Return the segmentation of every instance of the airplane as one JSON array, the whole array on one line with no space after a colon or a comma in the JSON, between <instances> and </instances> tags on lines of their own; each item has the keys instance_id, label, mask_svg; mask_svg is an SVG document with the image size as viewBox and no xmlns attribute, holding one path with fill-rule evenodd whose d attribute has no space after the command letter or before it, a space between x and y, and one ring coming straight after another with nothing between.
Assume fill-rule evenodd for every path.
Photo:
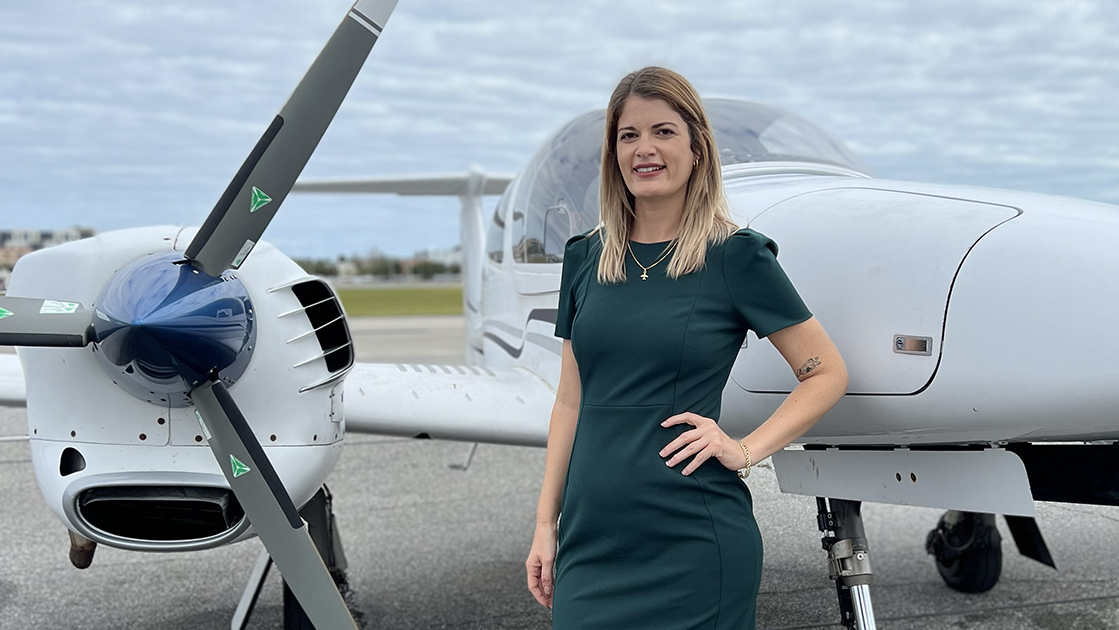
<instances>
[{"instance_id":1,"label":"airplane","mask_svg":"<svg viewBox=\"0 0 1119 630\"><path fill-rule=\"evenodd\" d=\"M26 406L32 463L43 498L70 532L74 566L89 566L97 545L162 552L208 549L259 536L266 546L231 625L245 624L270 562L276 565L307 616L318 627L354 627L335 586L327 480L348 432L544 447L559 371L560 342L553 334L564 243L598 226L597 193L604 112L588 112L557 130L517 176L468 174L296 182L395 5L395 0L358 0L200 228L161 226L116 231L32 253L19 260L0 304L0 344L19 346L18 357L0 356L0 403ZM877 179L842 143L796 115L763 104L729 99L707 99L733 218L779 242L782 266L843 355L851 378L848 394L794 446L772 457L781 491L813 498L845 626L872 629L870 551L859 508L864 501L947 509L925 542L946 584L963 592L983 592L997 584L1002 554L993 514L1003 514L1021 554L1056 566L1033 519L1035 500L1116 505L1113 373L1115 369L1090 357L1091 338L1107 325L1119 296L1112 287L1116 206L1034 193ZM356 363L344 310L328 283L307 273L260 237L290 191L459 196L466 338L464 367ZM724 391L720 423L729 434L745 435L771 413L798 382L774 348L750 332ZM485 195L502 195L491 213L484 205Z\"/></svg>"}]
</instances>

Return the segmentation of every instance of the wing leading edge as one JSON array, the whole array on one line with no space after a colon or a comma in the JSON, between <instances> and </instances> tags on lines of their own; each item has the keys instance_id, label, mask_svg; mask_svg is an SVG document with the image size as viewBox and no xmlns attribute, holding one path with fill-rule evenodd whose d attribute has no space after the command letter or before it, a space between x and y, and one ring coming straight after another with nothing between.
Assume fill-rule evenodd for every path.
<instances>
[{"instance_id":1,"label":"wing leading edge","mask_svg":"<svg viewBox=\"0 0 1119 630\"><path fill-rule=\"evenodd\" d=\"M305 179L297 181L291 190L295 192L318 193L372 193L429 196L454 196L501 195L514 176L506 174L488 174L476 169L464 174L419 175L392 177L348 179Z\"/></svg>"},{"instance_id":2,"label":"wing leading edge","mask_svg":"<svg viewBox=\"0 0 1119 630\"><path fill-rule=\"evenodd\" d=\"M348 432L415 437L425 434L429 438L540 447L546 446L551 412L556 393L547 383L531 372L522 368L491 369L482 367L381 364L357 364L346 379L344 408L346 427Z\"/></svg>"},{"instance_id":3,"label":"wing leading edge","mask_svg":"<svg viewBox=\"0 0 1119 630\"><path fill-rule=\"evenodd\" d=\"M542 379L522 368L491 369L478 367L382 364L357 364L346 379L345 414L347 430L351 432L415 437L421 434L437 439L542 447L546 446L550 415L556 392ZM26 406L26 388L19 358L14 354L0 354L0 406Z\"/></svg>"}]
</instances>

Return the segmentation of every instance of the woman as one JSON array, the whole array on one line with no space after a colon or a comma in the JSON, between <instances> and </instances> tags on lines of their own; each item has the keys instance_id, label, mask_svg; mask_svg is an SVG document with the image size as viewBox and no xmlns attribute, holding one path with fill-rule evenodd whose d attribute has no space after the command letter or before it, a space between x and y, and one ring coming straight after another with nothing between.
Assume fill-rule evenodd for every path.
<instances>
[{"instance_id":1,"label":"woman","mask_svg":"<svg viewBox=\"0 0 1119 630\"><path fill-rule=\"evenodd\" d=\"M777 244L757 231L735 228L727 209L713 134L696 91L682 76L662 68L648 67L623 77L609 101L601 169L601 227L567 241L555 332L563 341L560 381L550 423L545 472L533 545L526 563L529 588L538 601L553 609L554 630L753 629L763 551L748 489L742 481L750 466L786 446L819 420L847 391L846 366L821 326L805 306L776 261ZM770 339L801 381L769 419L739 442L718 427L721 394L747 329Z\"/></svg>"}]
</instances>

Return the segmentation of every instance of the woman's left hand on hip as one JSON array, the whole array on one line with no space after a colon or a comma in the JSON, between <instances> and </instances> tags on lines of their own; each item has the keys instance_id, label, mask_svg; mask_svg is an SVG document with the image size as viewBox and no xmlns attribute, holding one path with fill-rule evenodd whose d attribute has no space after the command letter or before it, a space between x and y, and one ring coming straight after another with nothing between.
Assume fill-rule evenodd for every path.
<instances>
[{"instance_id":1,"label":"woman's left hand on hip","mask_svg":"<svg viewBox=\"0 0 1119 630\"><path fill-rule=\"evenodd\" d=\"M692 424L695 428L685 431L660 451L661 458L672 455L666 463L669 467L673 467L691 455L695 455L692 461L682 470L682 474L688 475L709 458L714 457L725 467L731 470L737 470L746 466L746 457L737 441L726 434L713 419L704 417L691 412L686 412L669 417L660 424L665 427L683 423Z\"/></svg>"}]
</instances>

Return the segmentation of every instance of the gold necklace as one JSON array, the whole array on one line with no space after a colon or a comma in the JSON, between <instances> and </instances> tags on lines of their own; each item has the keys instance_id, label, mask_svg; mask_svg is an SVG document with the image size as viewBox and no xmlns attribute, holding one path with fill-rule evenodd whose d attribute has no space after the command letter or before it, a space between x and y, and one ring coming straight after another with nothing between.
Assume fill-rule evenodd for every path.
<instances>
[{"instance_id":1,"label":"gold necklace","mask_svg":"<svg viewBox=\"0 0 1119 630\"><path fill-rule=\"evenodd\" d=\"M678 241L674 240L667 250L662 255L657 261L647 267L641 264L640 262L636 257L628 240L627 241L627 248L637 265L642 268L643 272L640 277L643 280L647 280L648 276L647 271L661 262L668 256L676 245Z\"/></svg>"}]
</instances>

